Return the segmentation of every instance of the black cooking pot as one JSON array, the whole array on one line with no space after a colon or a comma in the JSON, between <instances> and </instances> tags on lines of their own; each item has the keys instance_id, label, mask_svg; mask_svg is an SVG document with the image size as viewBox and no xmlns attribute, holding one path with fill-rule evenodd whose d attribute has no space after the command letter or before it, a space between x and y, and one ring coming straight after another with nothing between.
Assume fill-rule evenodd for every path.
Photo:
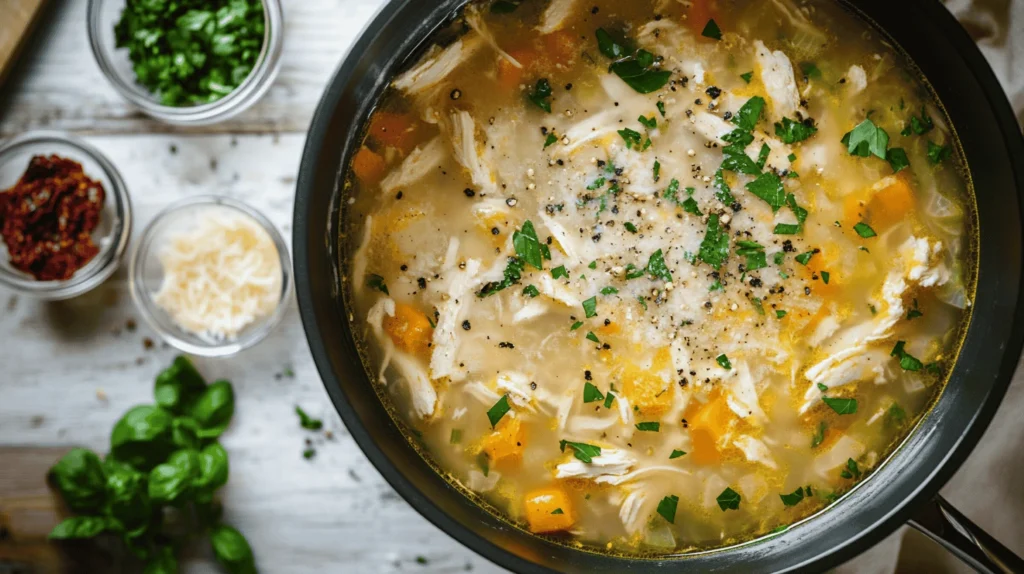
<instances>
[{"instance_id":1,"label":"black cooking pot","mask_svg":"<svg viewBox=\"0 0 1024 574\"><path fill-rule=\"evenodd\" d=\"M994 75L971 39L939 2L930 0L861 0L854 4L916 62L947 109L966 157L978 202L980 226L980 268L975 304L966 339L947 388L907 440L871 477L823 512L775 536L724 549L665 559L631 559L592 553L560 545L513 527L478 507L436 473L411 446L378 397L357 352L348 318L349 301L340 281L344 228L341 221L343 171L359 140L361 128L391 77L417 54L425 39L466 0L393 0L370 22L329 84L314 117L301 164L294 216L294 266L300 310L312 353L328 393L355 440L388 482L421 514L457 540L500 565L517 572L758 572L827 569L865 550L909 520L980 570L1024 572L1024 562L967 521L936 494L969 454L994 415L1010 381L1021 349L1024 327L1021 318L1022 228L1021 198L1024 193L1024 142L1008 102Z\"/></svg>"}]
</instances>

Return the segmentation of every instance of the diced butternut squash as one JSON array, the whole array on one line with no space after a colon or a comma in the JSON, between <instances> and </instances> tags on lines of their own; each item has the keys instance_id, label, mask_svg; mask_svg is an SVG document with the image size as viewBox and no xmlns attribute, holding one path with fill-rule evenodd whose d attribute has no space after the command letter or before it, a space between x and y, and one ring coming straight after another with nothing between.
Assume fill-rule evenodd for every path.
<instances>
[{"instance_id":1,"label":"diced butternut squash","mask_svg":"<svg viewBox=\"0 0 1024 574\"><path fill-rule=\"evenodd\" d=\"M382 327L394 343L396 347L406 352L419 356L428 356L433 335L433 329L426 314L413 306L403 303L396 303L394 316L385 316Z\"/></svg>"},{"instance_id":2,"label":"diced butternut squash","mask_svg":"<svg viewBox=\"0 0 1024 574\"><path fill-rule=\"evenodd\" d=\"M352 165L352 169L356 176L362 183L370 185L378 183L384 176L386 172L386 162L382 157L364 146L359 149L353 158Z\"/></svg>"},{"instance_id":3,"label":"diced butternut squash","mask_svg":"<svg viewBox=\"0 0 1024 574\"><path fill-rule=\"evenodd\" d=\"M534 533L547 533L567 530L572 527L575 521L571 501L566 492L558 486L552 486L531 491L526 494L525 503L526 517L530 531Z\"/></svg>"},{"instance_id":4,"label":"diced butternut squash","mask_svg":"<svg viewBox=\"0 0 1024 574\"><path fill-rule=\"evenodd\" d=\"M504 417L497 427L491 434L484 438L483 449L489 458L491 464L497 467L506 467L518 463L521 459L526 440L525 431L519 418Z\"/></svg>"},{"instance_id":5,"label":"diced butternut squash","mask_svg":"<svg viewBox=\"0 0 1024 574\"><path fill-rule=\"evenodd\" d=\"M884 178L876 187L876 191L866 207L866 222L879 232L903 220L914 208L914 196L910 185L902 175Z\"/></svg>"},{"instance_id":6,"label":"diced butternut squash","mask_svg":"<svg viewBox=\"0 0 1024 574\"><path fill-rule=\"evenodd\" d=\"M414 149L416 145L422 141L422 131L418 120L410 114L403 114L383 111L379 111L371 117L368 135L380 144L398 149L403 155L408 153Z\"/></svg>"},{"instance_id":7,"label":"diced butternut squash","mask_svg":"<svg viewBox=\"0 0 1024 574\"><path fill-rule=\"evenodd\" d=\"M722 456L719 447L719 442L725 435L731 423L736 417L729 407L725 396L717 391L712 393L710 398L705 404L695 400L690 402L684 414L691 439L691 449L690 456L691 460L698 464L712 464L720 462Z\"/></svg>"},{"instance_id":8,"label":"diced butternut squash","mask_svg":"<svg viewBox=\"0 0 1024 574\"><path fill-rule=\"evenodd\" d=\"M673 398L672 393L673 385L654 372L649 372L629 364L622 375L623 383L622 394L628 399L629 403L641 417L656 417L666 412L671 406Z\"/></svg>"},{"instance_id":9,"label":"diced butternut squash","mask_svg":"<svg viewBox=\"0 0 1024 574\"><path fill-rule=\"evenodd\" d=\"M525 75L535 64L538 58L538 53L534 50L530 48L517 48L508 51L508 54L521 64L523 67L517 67L504 57L498 57L497 62L497 81L500 88L506 92L511 92L517 89L524 80Z\"/></svg>"}]
</instances>

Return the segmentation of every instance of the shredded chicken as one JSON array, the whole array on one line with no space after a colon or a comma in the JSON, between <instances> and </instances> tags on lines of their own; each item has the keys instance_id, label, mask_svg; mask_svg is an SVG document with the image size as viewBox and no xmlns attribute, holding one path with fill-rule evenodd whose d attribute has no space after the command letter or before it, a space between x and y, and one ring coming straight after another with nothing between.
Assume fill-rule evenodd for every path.
<instances>
[{"instance_id":1,"label":"shredded chicken","mask_svg":"<svg viewBox=\"0 0 1024 574\"><path fill-rule=\"evenodd\" d=\"M563 479L570 478L579 478L592 479L595 483L619 484L618 478L626 474L636 463L636 459L623 450L611 448L603 448L600 455L593 457L591 463L585 463L580 460L573 458L558 465L556 469L555 478Z\"/></svg>"},{"instance_id":2,"label":"shredded chicken","mask_svg":"<svg viewBox=\"0 0 1024 574\"><path fill-rule=\"evenodd\" d=\"M453 111L450 120L450 135L453 148L453 154L458 162L469 172L472 182L481 192L490 193L495 191L496 187L492 170L482 160L476 138L475 123L470 113L464 110Z\"/></svg>"},{"instance_id":3,"label":"shredded chicken","mask_svg":"<svg viewBox=\"0 0 1024 574\"><path fill-rule=\"evenodd\" d=\"M789 116L794 119L799 119L797 112L800 102L800 98L795 79L793 67L788 57L782 51L771 51L759 40L754 42L756 58L760 68L760 75L770 102L771 117L773 121L780 121L785 116Z\"/></svg>"},{"instance_id":4,"label":"shredded chicken","mask_svg":"<svg viewBox=\"0 0 1024 574\"><path fill-rule=\"evenodd\" d=\"M542 34L549 34L562 28L573 13L579 0L552 0L542 15L541 22L537 29Z\"/></svg>"},{"instance_id":5,"label":"shredded chicken","mask_svg":"<svg viewBox=\"0 0 1024 574\"><path fill-rule=\"evenodd\" d=\"M481 44L481 39L477 34L467 35L443 49L433 46L417 65L397 77L392 83L393 87L410 95L422 94L440 83L452 72L475 52Z\"/></svg>"},{"instance_id":6,"label":"shredded chicken","mask_svg":"<svg viewBox=\"0 0 1024 574\"><path fill-rule=\"evenodd\" d=\"M446 150L441 137L436 137L427 144L412 151L402 162L399 168L390 172L381 182L381 189L386 193L390 193L401 188L406 187L424 178L433 170L437 169L444 162L446 155Z\"/></svg>"},{"instance_id":7,"label":"shredded chicken","mask_svg":"<svg viewBox=\"0 0 1024 574\"><path fill-rule=\"evenodd\" d=\"M460 380L465 376L464 372L455 369L455 358L459 345L456 328L459 316L467 300L471 296L471 289L477 284L480 262L474 259L466 260L464 270L450 270L452 278L448 288L448 299L440 305L439 316L433 337L433 349L430 364L430 371L434 378L448 377L452 380Z\"/></svg>"},{"instance_id":8,"label":"shredded chicken","mask_svg":"<svg viewBox=\"0 0 1024 574\"><path fill-rule=\"evenodd\" d=\"M486 43L490 46L503 58L517 68L523 68L522 64L514 58L499 46L494 36L489 30L485 23L481 14L480 4L470 4L465 11L465 17L466 23L482 37Z\"/></svg>"}]
</instances>

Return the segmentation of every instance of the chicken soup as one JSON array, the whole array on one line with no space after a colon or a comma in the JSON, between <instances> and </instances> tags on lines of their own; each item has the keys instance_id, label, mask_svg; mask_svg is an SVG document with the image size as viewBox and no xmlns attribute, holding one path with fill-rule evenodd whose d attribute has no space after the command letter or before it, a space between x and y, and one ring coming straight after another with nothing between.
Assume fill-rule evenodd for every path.
<instances>
[{"instance_id":1,"label":"chicken soup","mask_svg":"<svg viewBox=\"0 0 1024 574\"><path fill-rule=\"evenodd\" d=\"M820 510L870 475L940 393L970 312L975 276L973 200L945 114L911 64L871 27L833 1L755 0L496 0L470 3L391 84L370 118L346 180L344 283L368 370L382 397L437 469L482 504L534 533L607 552L665 554L722 546L772 532Z\"/></svg>"}]
</instances>

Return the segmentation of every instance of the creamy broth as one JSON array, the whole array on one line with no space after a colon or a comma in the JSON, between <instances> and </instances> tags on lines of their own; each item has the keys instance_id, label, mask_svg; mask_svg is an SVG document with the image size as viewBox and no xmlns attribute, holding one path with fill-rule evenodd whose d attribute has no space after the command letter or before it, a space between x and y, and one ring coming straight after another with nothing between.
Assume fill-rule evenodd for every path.
<instances>
[{"instance_id":1,"label":"creamy broth","mask_svg":"<svg viewBox=\"0 0 1024 574\"><path fill-rule=\"evenodd\" d=\"M346 284L355 332L365 340L367 368L386 402L436 467L482 503L533 532L597 549L631 554L682 552L725 545L773 531L814 513L869 476L934 400L955 357L974 291L974 204L944 113L910 65L869 26L831 1L530 1L471 4L389 88L370 120L346 185Z\"/></svg>"}]
</instances>

